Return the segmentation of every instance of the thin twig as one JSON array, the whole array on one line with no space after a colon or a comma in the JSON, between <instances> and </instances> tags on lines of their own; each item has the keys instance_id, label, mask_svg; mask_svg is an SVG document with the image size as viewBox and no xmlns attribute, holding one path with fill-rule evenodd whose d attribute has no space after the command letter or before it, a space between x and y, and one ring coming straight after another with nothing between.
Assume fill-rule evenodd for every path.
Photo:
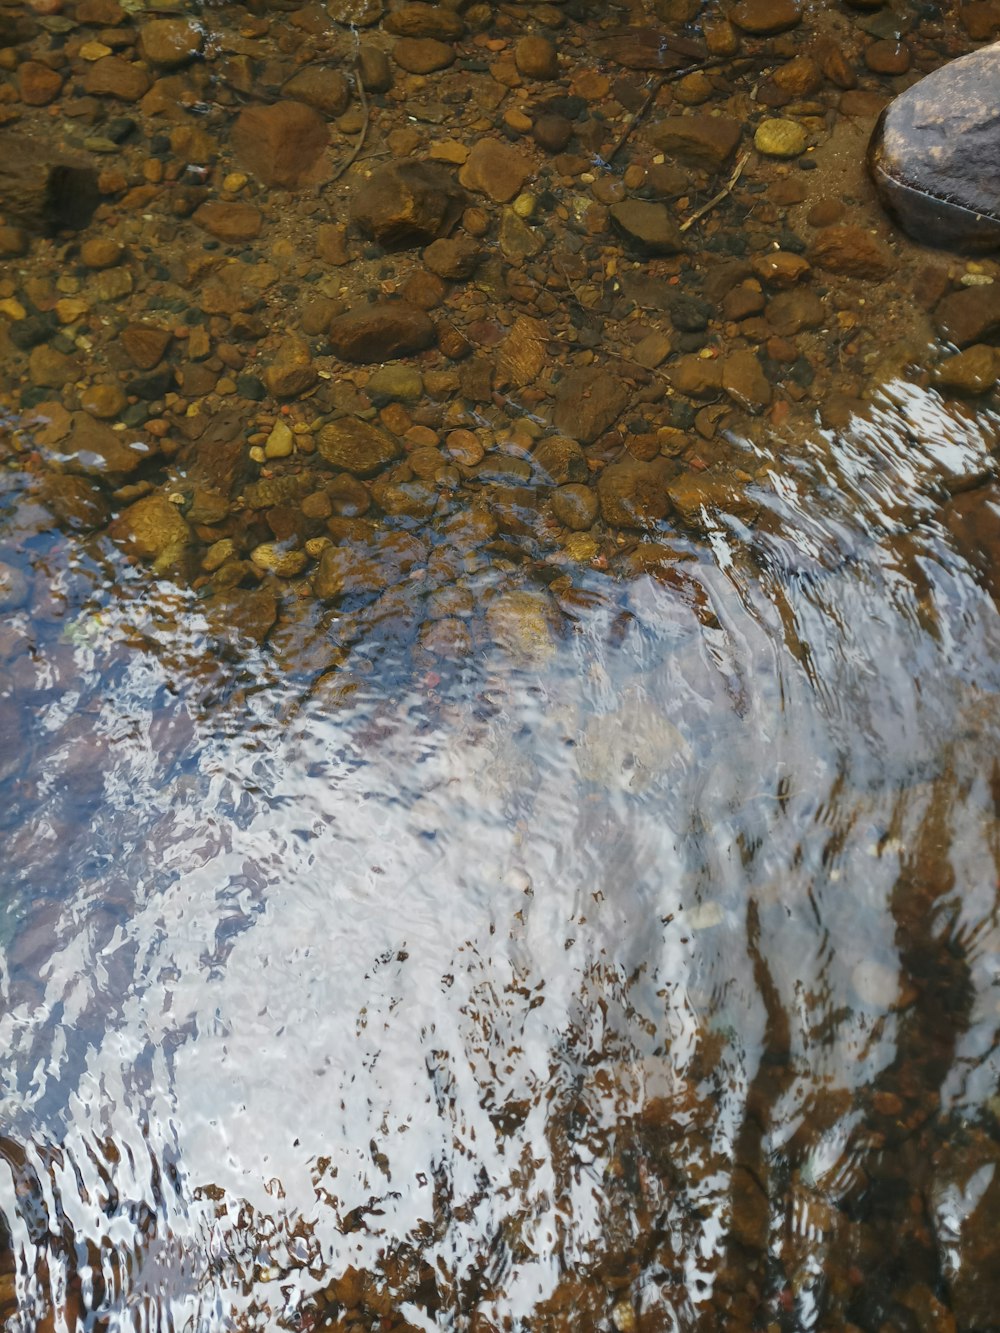
<instances>
[{"instance_id":1,"label":"thin twig","mask_svg":"<svg viewBox=\"0 0 1000 1333\"><path fill-rule=\"evenodd\" d=\"M747 150L741 156L737 162L730 177L721 190L680 224L679 231L684 232L714 208L731 193L746 165L751 155L751 150Z\"/></svg>"},{"instance_id":2,"label":"thin twig","mask_svg":"<svg viewBox=\"0 0 1000 1333\"><path fill-rule=\"evenodd\" d=\"M359 99L363 113L363 124L357 140L351 152L342 164L335 170L328 183L333 184L345 173L356 160L364 144L370 124L370 108L365 93L360 65L360 61L355 61L355 78Z\"/></svg>"},{"instance_id":3,"label":"thin twig","mask_svg":"<svg viewBox=\"0 0 1000 1333\"><path fill-rule=\"evenodd\" d=\"M703 60L659 75L650 86L642 104L630 118L620 136L608 154L603 159L606 165L611 163L648 112L660 91L668 83L677 81L691 73L720 67L726 65L738 65L741 73L745 68L761 63L763 57L740 57L735 60L730 56Z\"/></svg>"},{"instance_id":4,"label":"thin twig","mask_svg":"<svg viewBox=\"0 0 1000 1333\"><path fill-rule=\"evenodd\" d=\"M664 84L666 76L661 75L653 81L642 104L629 120L621 134L609 153L604 158L605 162L610 164L648 111Z\"/></svg>"}]
</instances>

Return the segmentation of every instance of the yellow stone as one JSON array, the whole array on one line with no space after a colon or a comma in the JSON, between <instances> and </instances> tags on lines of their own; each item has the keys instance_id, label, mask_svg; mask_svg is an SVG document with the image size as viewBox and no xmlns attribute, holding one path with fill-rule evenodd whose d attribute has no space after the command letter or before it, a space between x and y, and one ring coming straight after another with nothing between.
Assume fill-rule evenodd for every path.
<instances>
[{"instance_id":1,"label":"yellow stone","mask_svg":"<svg viewBox=\"0 0 1000 1333\"><path fill-rule=\"evenodd\" d=\"M64 297L56 302L55 309L58 320L63 324L72 324L86 314L89 308L86 302L77 297Z\"/></svg>"},{"instance_id":2,"label":"yellow stone","mask_svg":"<svg viewBox=\"0 0 1000 1333\"><path fill-rule=\"evenodd\" d=\"M248 181L248 176L240 172L233 172L226 175L222 183L223 190L230 193L235 194L242 190L246 185Z\"/></svg>"},{"instance_id":3,"label":"yellow stone","mask_svg":"<svg viewBox=\"0 0 1000 1333\"><path fill-rule=\"evenodd\" d=\"M272 429L264 445L265 456L269 459L288 457L293 452L294 444L294 436L292 431L285 422L279 420Z\"/></svg>"},{"instance_id":4,"label":"yellow stone","mask_svg":"<svg viewBox=\"0 0 1000 1333\"><path fill-rule=\"evenodd\" d=\"M26 308L16 299L12 297L0 300L0 314L12 320L16 321L25 319L27 314Z\"/></svg>"},{"instance_id":5,"label":"yellow stone","mask_svg":"<svg viewBox=\"0 0 1000 1333\"><path fill-rule=\"evenodd\" d=\"M79 54L81 58L89 62L95 62L103 58L112 54L112 49L106 45L96 40L92 40L84 43L79 49Z\"/></svg>"},{"instance_id":6,"label":"yellow stone","mask_svg":"<svg viewBox=\"0 0 1000 1333\"><path fill-rule=\"evenodd\" d=\"M577 532L569 535L564 543L563 548L568 557L575 562L586 562L595 558L599 551L599 542L587 532Z\"/></svg>"},{"instance_id":7,"label":"yellow stone","mask_svg":"<svg viewBox=\"0 0 1000 1333\"><path fill-rule=\"evenodd\" d=\"M126 405L126 395L120 386L113 384L100 383L90 386L81 393L80 402L82 409L92 416L102 419L110 419L116 417Z\"/></svg>"},{"instance_id":8,"label":"yellow stone","mask_svg":"<svg viewBox=\"0 0 1000 1333\"><path fill-rule=\"evenodd\" d=\"M516 197L512 205L512 209L517 216L523 219L531 218L535 210L537 201L535 195L529 192L523 192Z\"/></svg>"},{"instance_id":9,"label":"yellow stone","mask_svg":"<svg viewBox=\"0 0 1000 1333\"><path fill-rule=\"evenodd\" d=\"M469 156L469 147L455 140L444 140L431 144L429 151L429 157L433 160L456 165L463 165Z\"/></svg>"},{"instance_id":10,"label":"yellow stone","mask_svg":"<svg viewBox=\"0 0 1000 1333\"><path fill-rule=\"evenodd\" d=\"M755 149L765 155L782 158L791 158L799 156L807 148L807 134L803 126L796 121L783 118L769 118L758 125L754 138Z\"/></svg>"},{"instance_id":11,"label":"yellow stone","mask_svg":"<svg viewBox=\"0 0 1000 1333\"><path fill-rule=\"evenodd\" d=\"M274 573L282 577L292 577L302 572L306 565L308 558L304 550L296 549L286 550L276 543L270 542L256 546L251 553L251 560L257 567Z\"/></svg>"},{"instance_id":12,"label":"yellow stone","mask_svg":"<svg viewBox=\"0 0 1000 1333\"><path fill-rule=\"evenodd\" d=\"M210 545L202 560L201 567L206 572L212 573L221 567L225 562L236 554L235 542L230 538L223 538Z\"/></svg>"},{"instance_id":13,"label":"yellow stone","mask_svg":"<svg viewBox=\"0 0 1000 1333\"><path fill-rule=\"evenodd\" d=\"M530 131L533 123L531 117L517 108L510 108L505 112L504 117L505 124L516 133L525 134Z\"/></svg>"}]
</instances>

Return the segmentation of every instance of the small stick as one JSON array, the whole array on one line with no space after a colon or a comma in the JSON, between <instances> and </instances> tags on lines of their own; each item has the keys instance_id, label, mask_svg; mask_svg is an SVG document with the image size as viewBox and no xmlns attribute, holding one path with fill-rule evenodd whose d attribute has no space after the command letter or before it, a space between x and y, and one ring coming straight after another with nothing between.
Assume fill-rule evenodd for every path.
<instances>
[{"instance_id":1,"label":"small stick","mask_svg":"<svg viewBox=\"0 0 1000 1333\"><path fill-rule=\"evenodd\" d=\"M686 232L692 225L703 217L731 193L746 165L751 155L751 150L746 150L737 162L730 177L721 190L706 203L689 216L679 227L680 232Z\"/></svg>"},{"instance_id":2,"label":"small stick","mask_svg":"<svg viewBox=\"0 0 1000 1333\"><path fill-rule=\"evenodd\" d=\"M727 65L740 66L740 72L756 63L761 63L763 57L717 57L675 69L659 76L652 83L642 104L629 120L617 141L602 161L609 166L649 110L663 86L670 82L676 81L694 72L716 68Z\"/></svg>"},{"instance_id":3,"label":"small stick","mask_svg":"<svg viewBox=\"0 0 1000 1333\"><path fill-rule=\"evenodd\" d=\"M355 75L358 94L364 117L362 127L357 140L351 152L345 160L335 171L327 183L331 184L337 181L350 167L356 160L364 144L370 124L370 108L365 94L359 60L355 62Z\"/></svg>"},{"instance_id":4,"label":"small stick","mask_svg":"<svg viewBox=\"0 0 1000 1333\"><path fill-rule=\"evenodd\" d=\"M608 165L612 162L617 154L621 150L636 127L648 111L666 80L666 76L661 75L653 81L642 104L629 120L618 139L604 160Z\"/></svg>"}]
</instances>

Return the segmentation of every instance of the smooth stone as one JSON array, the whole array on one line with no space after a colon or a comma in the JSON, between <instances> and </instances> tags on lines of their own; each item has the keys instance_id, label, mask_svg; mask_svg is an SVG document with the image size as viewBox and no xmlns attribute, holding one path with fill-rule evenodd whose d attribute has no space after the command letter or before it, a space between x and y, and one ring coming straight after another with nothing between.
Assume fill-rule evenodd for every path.
<instances>
[{"instance_id":1,"label":"smooth stone","mask_svg":"<svg viewBox=\"0 0 1000 1333\"><path fill-rule=\"evenodd\" d=\"M314 592L320 599L329 600L346 596L373 596L401 581L415 567L426 562L427 547L411 533L395 531L382 534L369 542L349 542L329 546L323 551L313 583Z\"/></svg>"},{"instance_id":2,"label":"smooth stone","mask_svg":"<svg viewBox=\"0 0 1000 1333\"><path fill-rule=\"evenodd\" d=\"M888 278L897 268L897 259L885 244L862 227L852 224L843 224L823 229L814 241L809 251L809 261L817 267L846 276L875 280Z\"/></svg>"},{"instance_id":3,"label":"smooth stone","mask_svg":"<svg viewBox=\"0 0 1000 1333\"><path fill-rule=\"evenodd\" d=\"M517 40L514 51L516 67L523 76L538 80L550 80L558 77L559 69L556 48L549 40L539 35L528 35Z\"/></svg>"},{"instance_id":4,"label":"smooth stone","mask_svg":"<svg viewBox=\"0 0 1000 1333\"><path fill-rule=\"evenodd\" d=\"M883 204L908 234L921 243L983 251L1000 246L1000 141L996 128L996 109L1000 101L1000 44L968 53L934 71L892 100L875 126L868 152L868 167Z\"/></svg>"},{"instance_id":5,"label":"smooth stone","mask_svg":"<svg viewBox=\"0 0 1000 1333\"><path fill-rule=\"evenodd\" d=\"M961 348L979 342L1000 328L1000 283L994 282L986 285L969 287L949 293L938 303L934 315L935 326L941 338Z\"/></svg>"},{"instance_id":6,"label":"smooth stone","mask_svg":"<svg viewBox=\"0 0 1000 1333\"><path fill-rule=\"evenodd\" d=\"M62 88L62 80L59 74L41 62L25 61L18 68L17 72L19 93L22 101L29 106L41 106L49 104L58 96Z\"/></svg>"},{"instance_id":7,"label":"smooth stone","mask_svg":"<svg viewBox=\"0 0 1000 1333\"><path fill-rule=\"evenodd\" d=\"M283 544L270 542L260 544L251 551L250 558L253 564L262 570L273 573L281 577L294 577L303 572L308 562L308 558L305 551L295 548L287 549Z\"/></svg>"},{"instance_id":8,"label":"smooth stone","mask_svg":"<svg viewBox=\"0 0 1000 1333\"><path fill-rule=\"evenodd\" d=\"M794 288L787 291L779 293L767 303L766 318L772 329L783 337L790 337L806 329L821 327L826 318L826 310L820 297L809 288Z\"/></svg>"},{"instance_id":9,"label":"smooth stone","mask_svg":"<svg viewBox=\"0 0 1000 1333\"><path fill-rule=\"evenodd\" d=\"M366 92L383 93L389 90L393 83L393 74L387 54L382 50L369 42L362 42L359 47L357 61L362 85Z\"/></svg>"},{"instance_id":10,"label":"smooth stone","mask_svg":"<svg viewBox=\"0 0 1000 1333\"><path fill-rule=\"evenodd\" d=\"M512 201L535 172L531 160L518 150L492 138L482 138L475 144L459 174L459 182L468 189L483 193L496 202L504 203Z\"/></svg>"},{"instance_id":11,"label":"smooth stone","mask_svg":"<svg viewBox=\"0 0 1000 1333\"><path fill-rule=\"evenodd\" d=\"M94 62L88 69L84 79L84 91L91 96L111 96L127 102L136 102L148 92L150 85L149 75L144 67L110 54Z\"/></svg>"},{"instance_id":12,"label":"smooth stone","mask_svg":"<svg viewBox=\"0 0 1000 1333\"><path fill-rule=\"evenodd\" d=\"M329 139L327 123L316 109L301 102L286 100L269 105L247 107L239 115L231 131L230 145L241 165L258 177L265 185L293 189L317 182L322 174L322 157Z\"/></svg>"},{"instance_id":13,"label":"smooth stone","mask_svg":"<svg viewBox=\"0 0 1000 1333\"><path fill-rule=\"evenodd\" d=\"M83 391L80 396L80 407L91 416L103 420L116 418L126 405L127 399L124 391L119 384L98 383L91 386Z\"/></svg>"},{"instance_id":14,"label":"smooth stone","mask_svg":"<svg viewBox=\"0 0 1000 1333\"><path fill-rule=\"evenodd\" d=\"M190 20L179 18L164 18L147 21L139 29L139 50L145 62L164 69L172 69L187 64L201 49L204 42L204 30L202 26Z\"/></svg>"},{"instance_id":15,"label":"smooth stone","mask_svg":"<svg viewBox=\"0 0 1000 1333\"><path fill-rule=\"evenodd\" d=\"M414 2L404 5L390 14L383 24L385 30L399 37L430 38L447 41L454 41L465 33L466 26L464 20L451 8L436 4Z\"/></svg>"},{"instance_id":16,"label":"smooth stone","mask_svg":"<svg viewBox=\"0 0 1000 1333\"><path fill-rule=\"evenodd\" d=\"M802 17L802 7L801 0L741 0L733 8L730 15L733 23L744 31L757 35L767 35L782 32L798 25Z\"/></svg>"},{"instance_id":17,"label":"smooth stone","mask_svg":"<svg viewBox=\"0 0 1000 1333\"><path fill-rule=\"evenodd\" d=\"M555 490L552 495L552 506L553 514L560 523L574 532L588 531L596 520L598 512L598 499L596 494L590 487L576 483L570 483Z\"/></svg>"},{"instance_id":18,"label":"smooth stone","mask_svg":"<svg viewBox=\"0 0 1000 1333\"><path fill-rule=\"evenodd\" d=\"M653 530L671 513L672 505L666 489L676 469L666 460L658 457L648 462L627 458L620 462L609 464L598 476L597 489L602 517L610 527L645 530Z\"/></svg>"},{"instance_id":19,"label":"smooth stone","mask_svg":"<svg viewBox=\"0 0 1000 1333\"><path fill-rule=\"evenodd\" d=\"M328 11L331 18L342 25L353 27L371 27L384 15L385 7L381 0L330 0Z\"/></svg>"},{"instance_id":20,"label":"smooth stone","mask_svg":"<svg viewBox=\"0 0 1000 1333\"><path fill-rule=\"evenodd\" d=\"M357 308L334 318L329 326L329 338L334 351L344 360L361 363L387 360L421 351L433 343L435 336L434 325L425 311L409 303L398 301L381 301Z\"/></svg>"},{"instance_id":21,"label":"smooth stone","mask_svg":"<svg viewBox=\"0 0 1000 1333\"><path fill-rule=\"evenodd\" d=\"M674 254L685 250L684 240L678 225L664 204L632 200L625 200L612 206L610 210L611 217L616 226L640 251L652 255Z\"/></svg>"},{"instance_id":22,"label":"smooth stone","mask_svg":"<svg viewBox=\"0 0 1000 1333\"><path fill-rule=\"evenodd\" d=\"M256 238L260 233L262 225L262 215L258 209L249 203L214 201L203 203L192 215L192 220L211 235L228 244L239 244Z\"/></svg>"},{"instance_id":23,"label":"smooth stone","mask_svg":"<svg viewBox=\"0 0 1000 1333\"><path fill-rule=\"evenodd\" d=\"M525 590L506 592L490 604L486 613L487 625L495 643L518 665L526 667L540 665L550 660L555 655L555 642L553 636L553 613L550 601L542 594Z\"/></svg>"},{"instance_id":24,"label":"smooth stone","mask_svg":"<svg viewBox=\"0 0 1000 1333\"><path fill-rule=\"evenodd\" d=\"M287 337L280 344L273 361L263 372L262 378L269 392L275 397L283 399L297 397L311 389L317 381L317 372L313 364L308 344L302 339L295 337Z\"/></svg>"},{"instance_id":25,"label":"smooth stone","mask_svg":"<svg viewBox=\"0 0 1000 1333\"><path fill-rule=\"evenodd\" d=\"M388 164L375 170L356 192L350 204L350 217L364 234L389 250L428 244L450 234L462 213L467 198L448 169L440 164L419 160Z\"/></svg>"},{"instance_id":26,"label":"smooth stone","mask_svg":"<svg viewBox=\"0 0 1000 1333\"><path fill-rule=\"evenodd\" d=\"M135 324L127 326L121 334L121 342L124 350L130 361L139 369L148 370L156 366L164 355L172 339L170 331L152 326Z\"/></svg>"},{"instance_id":27,"label":"smooth stone","mask_svg":"<svg viewBox=\"0 0 1000 1333\"><path fill-rule=\"evenodd\" d=\"M709 538L717 525L716 515L720 513L733 516L747 524L754 522L759 514L759 506L747 493L747 489L725 475L695 472L689 469L679 473L670 483L668 489L670 500L677 519L700 537Z\"/></svg>"},{"instance_id":28,"label":"smooth stone","mask_svg":"<svg viewBox=\"0 0 1000 1333\"><path fill-rule=\"evenodd\" d=\"M449 280L464 280L472 275L479 263L482 256L482 247L475 241L464 234L454 238L441 238L433 242L424 250L423 261L430 271L440 277Z\"/></svg>"},{"instance_id":29,"label":"smooth stone","mask_svg":"<svg viewBox=\"0 0 1000 1333\"><path fill-rule=\"evenodd\" d=\"M573 135L573 123L565 116L555 113L545 113L535 118L532 124L532 137L539 147L550 153L560 153L565 149Z\"/></svg>"},{"instance_id":30,"label":"smooth stone","mask_svg":"<svg viewBox=\"0 0 1000 1333\"><path fill-rule=\"evenodd\" d=\"M802 125L795 121L784 118L770 118L761 122L754 134L754 145L757 151L767 156L782 158L795 158L805 151L808 140L806 132Z\"/></svg>"},{"instance_id":31,"label":"smooth stone","mask_svg":"<svg viewBox=\"0 0 1000 1333\"><path fill-rule=\"evenodd\" d=\"M578 483L587 479L589 472L586 458L582 449L576 440L564 436L554 435L545 437L536 445L532 454L532 462L535 468L541 470L544 480L549 484L561 486L567 483Z\"/></svg>"},{"instance_id":32,"label":"smooth stone","mask_svg":"<svg viewBox=\"0 0 1000 1333\"><path fill-rule=\"evenodd\" d=\"M688 354L680 357L668 366L665 373L673 388L686 396L701 399L710 399L716 397L722 387L722 368L719 360L712 358L704 358L695 354Z\"/></svg>"},{"instance_id":33,"label":"smooth stone","mask_svg":"<svg viewBox=\"0 0 1000 1333\"><path fill-rule=\"evenodd\" d=\"M555 399L552 419L557 431L584 444L591 443L612 426L626 409L630 400L630 393L622 378L608 371L584 368L569 370L560 380L555 390Z\"/></svg>"},{"instance_id":34,"label":"smooth stone","mask_svg":"<svg viewBox=\"0 0 1000 1333\"><path fill-rule=\"evenodd\" d=\"M286 422L279 420L275 424L269 434L264 446L265 457L269 459L288 457L294 452L294 434Z\"/></svg>"},{"instance_id":35,"label":"smooth stone","mask_svg":"<svg viewBox=\"0 0 1000 1333\"><path fill-rule=\"evenodd\" d=\"M372 373L366 386L366 392L371 396L380 396L399 401L418 401L423 393L423 377L415 367L403 365L382 366Z\"/></svg>"},{"instance_id":36,"label":"smooth stone","mask_svg":"<svg viewBox=\"0 0 1000 1333\"><path fill-rule=\"evenodd\" d=\"M748 349L740 349L729 354L724 360L722 370L722 388L733 401L750 413L758 413L770 404L772 397L772 388L755 353Z\"/></svg>"},{"instance_id":37,"label":"smooth stone","mask_svg":"<svg viewBox=\"0 0 1000 1333\"><path fill-rule=\"evenodd\" d=\"M109 530L112 537L123 544L128 552L153 563L155 569L160 570L175 564L182 554L191 537L190 527L177 506L161 493L154 493L139 500L125 509L112 523Z\"/></svg>"},{"instance_id":38,"label":"smooth stone","mask_svg":"<svg viewBox=\"0 0 1000 1333\"><path fill-rule=\"evenodd\" d=\"M11 225L2 225L0 229L0 258L9 258L20 257L28 253L30 246L30 238L28 233L25 229Z\"/></svg>"},{"instance_id":39,"label":"smooth stone","mask_svg":"<svg viewBox=\"0 0 1000 1333\"><path fill-rule=\"evenodd\" d=\"M664 153L682 163L712 171L719 169L729 160L741 138L743 127L740 121L726 117L714 117L704 113L688 116L669 116L653 124L648 131L649 140Z\"/></svg>"},{"instance_id":40,"label":"smooth stone","mask_svg":"<svg viewBox=\"0 0 1000 1333\"><path fill-rule=\"evenodd\" d=\"M347 79L340 71L321 66L310 66L294 74L281 88L284 96L312 107L331 118L338 117L346 110L350 100L350 89Z\"/></svg>"},{"instance_id":41,"label":"smooth stone","mask_svg":"<svg viewBox=\"0 0 1000 1333\"><path fill-rule=\"evenodd\" d=\"M400 456L402 448L392 436L358 417L344 417L321 428L316 437L317 449L321 457L333 466L361 477L372 476Z\"/></svg>"},{"instance_id":42,"label":"smooth stone","mask_svg":"<svg viewBox=\"0 0 1000 1333\"><path fill-rule=\"evenodd\" d=\"M123 246L117 241L109 237L93 237L83 242L80 251L80 259L86 267L96 270L100 270L115 266L122 261L124 253Z\"/></svg>"},{"instance_id":43,"label":"smooth stone","mask_svg":"<svg viewBox=\"0 0 1000 1333\"><path fill-rule=\"evenodd\" d=\"M453 64L456 58L456 52L453 46L434 38L404 37L397 41L392 51L392 56L396 63L406 72L419 75L423 75L443 70Z\"/></svg>"},{"instance_id":44,"label":"smooth stone","mask_svg":"<svg viewBox=\"0 0 1000 1333\"><path fill-rule=\"evenodd\" d=\"M952 393L963 395L977 395L992 389L996 383L998 375L997 349L984 344L976 344L943 361L936 369L933 378L938 387Z\"/></svg>"}]
</instances>

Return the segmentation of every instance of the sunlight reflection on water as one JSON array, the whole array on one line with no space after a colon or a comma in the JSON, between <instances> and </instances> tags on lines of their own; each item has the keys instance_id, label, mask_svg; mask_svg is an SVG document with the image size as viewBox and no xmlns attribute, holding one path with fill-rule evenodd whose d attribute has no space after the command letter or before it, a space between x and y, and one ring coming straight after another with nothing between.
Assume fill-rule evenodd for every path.
<instances>
[{"instance_id":1,"label":"sunlight reflection on water","mask_svg":"<svg viewBox=\"0 0 1000 1333\"><path fill-rule=\"evenodd\" d=\"M883 1114L979 1114L996 1085L996 816L988 779L997 747L997 609L936 515L943 499L993 472L991 422L952 419L934 398L894 384L869 421L781 468L753 547L720 515L712 550L677 585L642 576L626 586L591 580L597 597L548 661L522 666L488 650L443 685L374 671L346 703L282 678L265 654L250 658L214 704L199 659L212 632L191 596L164 584L122 599L97 586L61 630L15 613L34 646L9 664L14 688L35 719L5 819L10 880L2 966L5 1123L0 1208L10 1227L23 1329L45 1305L105 1309L108 1328L261 1326L295 1312L350 1265L379 1274L412 1327L439 1328L476 1310L499 1324L533 1320L575 1271L678 1329L693 1329L719 1289L737 1285L757 1247L792 1285L794 1327L815 1328L828 1293L824 1263L890 1134ZM924 980L915 958L967 947L972 998L918 1069L914 1108L903 1068ZM960 1204L948 1186L940 1209L975 1209L973 1184ZM619 644L610 623L624 607L631 628Z\"/></svg>"}]
</instances>

